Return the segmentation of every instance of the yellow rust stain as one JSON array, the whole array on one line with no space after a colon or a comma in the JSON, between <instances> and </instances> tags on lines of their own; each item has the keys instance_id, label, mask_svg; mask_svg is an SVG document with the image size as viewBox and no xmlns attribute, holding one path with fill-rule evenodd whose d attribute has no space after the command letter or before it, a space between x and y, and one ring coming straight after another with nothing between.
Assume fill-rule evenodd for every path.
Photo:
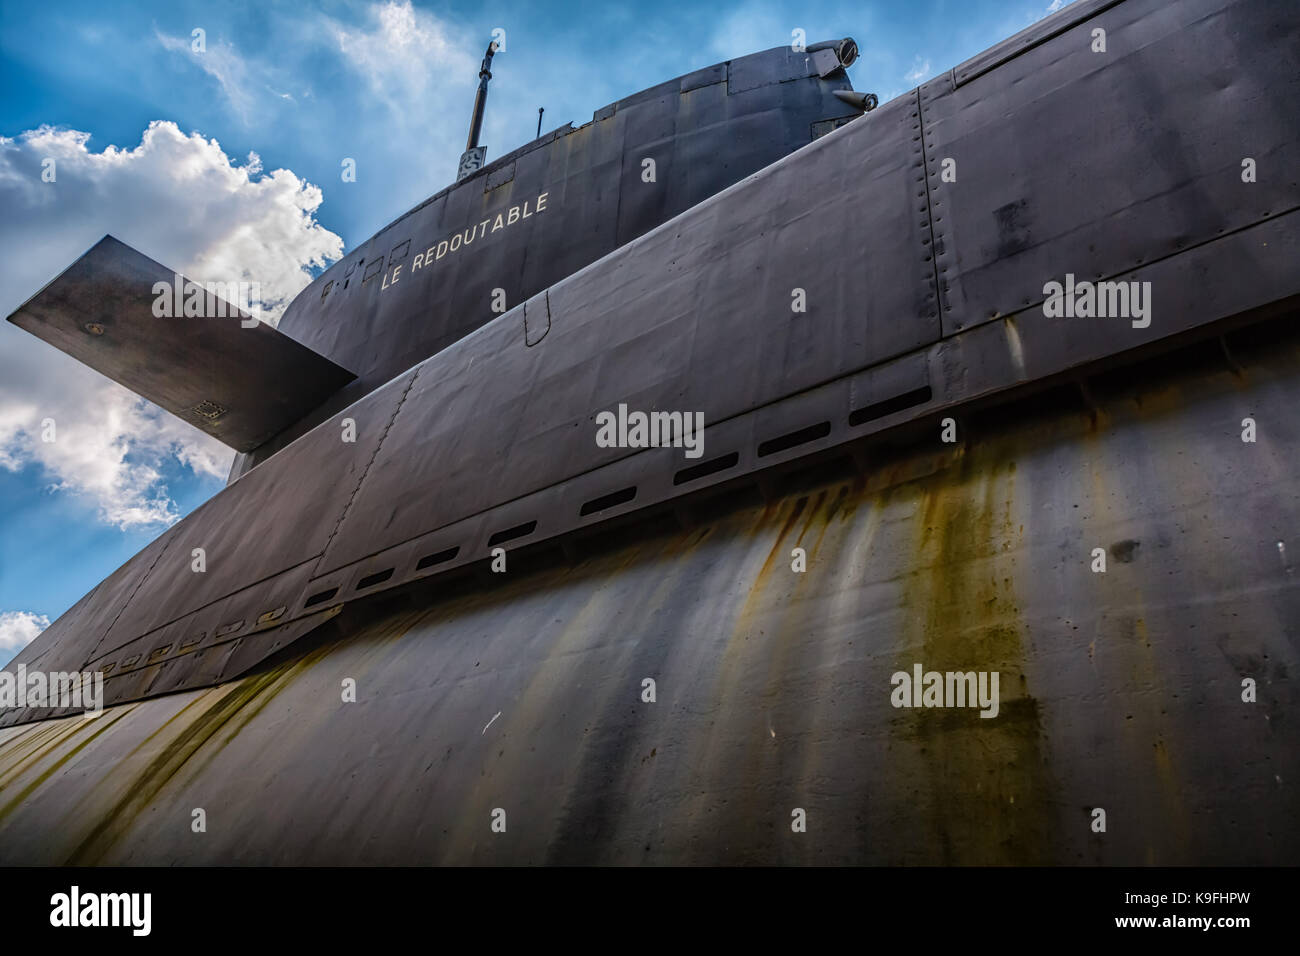
<instances>
[{"instance_id":1,"label":"yellow rust stain","mask_svg":"<svg viewBox=\"0 0 1300 956\"><path fill-rule=\"evenodd\" d=\"M793 651L808 634L810 623L820 623L811 619L808 592L815 590L826 578L814 571L801 573L791 571L787 562L786 569L790 579L786 595L766 618L773 631L764 642L753 646L754 651L767 655L767 671L761 698L763 712L770 722L771 712L781 706L783 686L798 668L798 662L790 659ZM797 546L805 548L809 568L822 559L823 542L841 502L844 489L838 494L830 497L825 490L819 492L806 524L796 539ZM759 779L763 771L762 765L769 762L773 755L762 734L755 733L749 739L751 743L746 755L745 779ZM805 545L805 538L816 525L815 540ZM775 729L768 725L768 734L772 735Z\"/></svg>"},{"instance_id":2,"label":"yellow rust stain","mask_svg":"<svg viewBox=\"0 0 1300 956\"><path fill-rule=\"evenodd\" d=\"M1049 861L1054 844L1052 784L1041 747L1042 730L1037 701L1030 695L1015 589L1015 544L1021 533L1015 518L1014 466L1005 465L1006 454L992 446L978 449L962 460L961 475L949 474L921 483L910 566L918 570L904 578L904 599L909 627L896 669L910 675L918 662L925 671L998 672L1000 705L997 718L980 718L978 707L899 709L893 725L900 764L894 775L928 811L929 825L917 834L933 843L924 850L926 858L947 864L1034 864Z\"/></svg>"},{"instance_id":3,"label":"yellow rust stain","mask_svg":"<svg viewBox=\"0 0 1300 956\"><path fill-rule=\"evenodd\" d=\"M130 712L134 707L125 707L118 711L112 712L90 720L79 716L65 719L79 722L83 725L91 725L92 732L85 734L83 739L65 753L58 756L39 774L0 808L0 822L7 817L41 786L97 738ZM70 734L61 736L52 746L57 747L59 743L76 735L77 728ZM47 749L42 755L50 754Z\"/></svg>"},{"instance_id":4,"label":"yellow rust stain","mask_svg":"<svg viewBox=\"0 0 1300 956\"><path fill-rule=\"evenodd\" d=\"M1117 637L1123 642L1110 650L1121 655L1139 686L1159 692L1133 694L1126 707L1141 719L1125 720L1118 744L1129 749L1124 766L1135 767L1148 761L1158 782L1162 809L1151 815L1146 831L1146 861L1150 864L1161 863L1155 848L1156 844L1188 847L1192 839L1187 810L1183 803L1179 776L1164 733L1167 718L1159 703L1167 697L1160 678L1160 668L1153 653L1144 614L1118 610L1105 615L1110 624L1108 637ZM1112 504L1118 496L1111 494L1104 477L1108 470L1103 451L1094 435L1087 435L1083 443L1089 462L1090 488L1089 525L1099 528L1119 524L1124 516L1114 514ZM1125 574L1112 567L1107 576L1107 591L1112 601L1123 607L1140 609L1146 607L1146 599L1141 587L1139 574ZM1176 389L1166 387L1151 404L1144 400L1143 414L1166 410ZM1161 827L1170 827L1172 840L1156 831ZM1109 548L1111 542L1099 541L1098 545Z\"/></svg>"},{"instance_id":5,"label":"yellow rust stain","mask_svg":"<svg viewBox=\"0 0 1300 956\"><path fill-rule=\"evenodd\" d=\"M792 584L785 576L774 580L774 569L778 567L789 573L790 552L795 545L788 545L788 538L801 517L805 517L804 526L795 540L801 541L826 497L826 489L821 489L810 503L808 496L801 496L793 502L743 602L723 653L717 677L719 699L726 702L738 679L737 672L742 666L748 651L747 645L765 636L765 630L756 626L756 618L766 622L774 620L768 612L773 606L782 602L785 590L782 586ZM765 508L758 522L759 529L768 512Z\"/></svg>"},{"instance_id":6,"label":"yellow rust stain","mask_svg":"<svg viewBox=\"0 0 1300 956\"><path fill-rule=\"evenodd\" d=\"M58 720L26 726L18 737L0 752L0 767L4 768L0 775L0 794L30 766L44 757L54 747L77 734L81 727L89 723L83 717L76 721Z\"/></svg>"},{"instance_id":7,"label":"yellow rust stain","mask_svg":"<svg viewBox=\"0 0 1300 956\"><path fill-rule=\"evenodd\" d=\"M524 688L502 712L491 739L527 741L555 718L555 700L570 697L589 701L592 691L578 687L556 688L563 681L573 681L569 664L592 647L593 639L604 639L621 632L616 623L619 615L628 610L617 587L607 587L603 582L626 580L634 571L634 566L647 561L682 572L690 563L678 560L683 553L691 553L708 535L704 530L649 543L637 543L605 557L584 561L584 569L561 568L506 585L499 600L502 607L513 607L516 597L564 588L581 588L586 598L546 639L547 643ZM456 819L470 820L492 793L517 785L508 779L516 773L526 778L528 756L513 757L500 770L506 782L487 766L460 797ZM476 826L457 826L439 853L446 860L472 859L482 843L482 834ZM647 610L659 605L676 581L671 576L660 580ZM597 712L603 712L616 690L612 682L601 697ZM574 754L584 753L591 741L582 738L574 741ZM632 642L625 642L620 658L625 661L634 650ZM427 616L420 624L422 632L429 625ZM579 766L581 761L575 756L571 766ZM524 615L532 613L525 602Z\"/></svg>"},{"instance_id":8,"label":"yellow rust stain","mask_svg":"<svg viewBox=\"0 0 1300 956\"><path fill-rule=\"evenodd\" d=\"M761 788L734 784L761 779L779 754L773 745L777 733L770 724L772 711L781 705L783 677L787 676L792 646L808 633L801 598L813 574L792 572L790 550L803 546L810 568L816 559L820 545L843 502L844 488L834 494L825 487L785 502L780 509L765 507L743 534L762 540L764 530L785 511L781 524L736 615L720 658L708 698L716 703L709 733L696 742L689 760L702 774L685 815L688 819L704 819L720 792L728 794L721 801L734 800L714 824L739 837L769 813ZM757 678L763 680L761 693L753 692Z\"/></svg>"},{"instance_id":9,"label":"yellow rust stain","mask_svg":"<svg viewBox=\"0 0 1300 956\"><path fill-rule=\"evenodd\" d=\"M861 478L812 490L788 501L780 511L766 510L749 532L758 541L766 540L780 521L758 572L739 572L752 583L731 624L729 638L718 663L709 699L717 702L710 728L690 762L703 773L687 816L702 819L721 792L726 812L712 824L739 841L770 817L770 800L761 787L743 786L739 782L788 777L787 765L808 768L818 765L817 733L809 733L808 711L820 713L826 695L795 699L793 693L806 690L810 679L823 686L836 679L834 669L820 667L818 663L841 652L832 629L839 626L824 604L833 600L843 574L870 545L880 521L881 509L865 495ZM794 546L805 550L808 570L797 574L790 567ZM799 860L812 846L791 847L785 861ZM793 728L781 726L791 707L799 707ZM873 505L860 522L853 520L864 500ZM791 745L790 731L799 734L799 744ZM861 525L867 528L864 544Z\"/></svg>"},{"instance_id":10,"label":"yellow rust stain","mask_svg":"<svg viewBox=\"0 0 1300 956\"><path fill-rule=\"evenodd\" d=\"M838 591L819 595L821 617L835 623L841 619L854 622L848 632L852 637L822 641L812 675L817 688L803 704L811 716L809 727L820 728L832 722L834 713L844 703L834 701L834 685L841 676L835 662L856 641L861 642L857 654L869 654L877 636L863 626L858 601L862 592L856 586L867 572L882 520L893 496L893 487L884 487L872 497L865 495L865 484L859 477L849 485L839 515L843 523L829 542L820 542L817 551L818 566L833 570L831 580ZM831 739L817 732L803 749L798 780L804 781L833 776L833 768L819 769L824 762L822 744ZM864 508L860 521L851 520Z\"/></svg>"},{"instance_id":11,"label":"yellow rust stain","mask_svg":"<svg viewBox=\"0 0 1300 956\"><path fill-rule=\"evenodd\" d=\"M143 769L134 775L124 794L110 810L91 816L98 821L67 859L67 865L88 865L98 863L131 828L139 814L153 803L160 792L196 754L202 754L202 762L191 765L195 772L208 764L240 728L252 720L295 675L309 668L329 650L320 646L297 660L245 676L232 683L205 691L170 718L130 753L124 765L175 723L178 729ZM204 749L224 729L230 729L225 738Z\"/></svg>"}]
</instances>

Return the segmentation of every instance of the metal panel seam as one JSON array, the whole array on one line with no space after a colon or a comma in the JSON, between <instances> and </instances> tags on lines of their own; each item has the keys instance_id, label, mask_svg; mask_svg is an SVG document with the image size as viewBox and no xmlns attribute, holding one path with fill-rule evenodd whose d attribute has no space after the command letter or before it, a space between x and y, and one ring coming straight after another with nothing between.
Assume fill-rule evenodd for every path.
<instances>
[{"instance_id":1,"label":"metal panel seam","mask_svg":"<svg viewBox=\"0 0 1300 956\"><path fill-rule=\"evenodd\" d=\"M1060 10L1057 15L1064 15L1067 19L1058 27L1017 49L1010 50L1004 55L992 61L977 72L958 80L956 72L966 65L960 64L953 68L954 89L981 77L1014 59L1053 40L1077 26L1119 5L1125 0L1111 0L1091 10ZM1026 30L1033 30L1041 24L1034 24ZM1015 41L1014 37L1004 43Z\"/></svg>"},{"instance_id":2,"label":"metal panel seam","mask_svg":"<svg viewBox=\"0 0 1300 956\"><path fill-rule=\"evenodd\" d=\"M935 310L931 316L936 325L935 334L942 338L942 325L941 312L943 301L940 294L938 266L938 256L939 252L934 228L933 201L931 193L928 149L925 134L925 124L921 95L922 87L918 86L916 90L916 105L914 114L919 134L921 167L921 178L924 184L925 212L924 226L928 233L930 250L929 257L932 267L933 284L932 295Z\"/></svg>"},{"instance_id":3,"label":"metal panel seam","mask_svg":"<svg viewBox=\"0 0 1300 956\"><path fill-rule=\"evenodd\" d=\"M319 564L328 553L333 540L337 534L352 506L370 469L377 458L386 438L421 370L421 365L417 365L402 393L368 461L362 471L352 493L344 506L317 559L316 565L308 576L309 583L319 574Z\"/></svg>"},{"instance_id":4,"label":"metal panel seam","mask_svg":"<svg viewBox=\"0 0 1300 956\"><path fill-rule=\"evenodd\" d=\"M111 631L145 582L149 577L162 556L170 546L172 540L169 536L156 556L122 605L118 612L96 642L84 664L97 658L100 646Z\"/></svg>"},{"instance_id":5,"label":"metal panel seam","mask_svg":"<svg viewBox=\"0 0 1300 956\"><path fill-rule=\"evenodd\" d=\"M219 595L201 606L185 611L166 621L125 639L120 643L108 648L102 649L103 639L97 644L92 657L88 658L86 663L101 661L105 658L122 650L136 641L172 627L180 622L208 611L215 606L242 592L256 588L285 575L291 574L310 563L313 559L320 560L318 555L309 557L298 563L277 571L226 594ZM276 627L280 627L301 619L303 615L276 622ZM255 625L247 634L258 633Z\"/></svg>"},{"instance_id":6,"label":"metal panel seam","mask_svg":"<svg viewBox=\"0 0 1300 956\"><path fill-rule=\"evenodd\" d=\"M1272 221L1300 211L1300 204L1296 204L1275 213L1271 213L1232 229L1228 229L1207 237L1200 241L1187 244L1166 254L1135 263L1108 274L1098 276L1097 282L1114 281L1116 277L1135 273L1139 270L1159 264L1224 239L1250 230ZM1033 311L1041 307L1048 297L1044 295L1009 314L1014 316ZM967 329L962 329L953 333L954 337ZM999 321L1009 316L998 316ZM953 336L943 336L946 340Z\"/></svg>"}]
</instances>

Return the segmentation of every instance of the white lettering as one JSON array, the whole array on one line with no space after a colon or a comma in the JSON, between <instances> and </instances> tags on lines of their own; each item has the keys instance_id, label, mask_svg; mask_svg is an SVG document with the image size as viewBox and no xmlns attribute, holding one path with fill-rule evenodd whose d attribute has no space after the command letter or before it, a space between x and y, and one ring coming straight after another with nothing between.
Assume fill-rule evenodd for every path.
<instances>
[{"instance_id":1,"label":"white lettering","mask_svg":"<svg viewBox=\"0 0 1300 956\"><path fill-rule=\"evenodd\" d=\"M432 263L471 244L477 239L510 226L545 210L549 193L541 193L536 198L525 201L522 206L515 205L458 233L431 246L422 254L417 255L412 265L412 271L427 267ZM382 284L383 289L398 281L398 274L395 270Z\"/></svg>"},{"instance_id":2,"label":"white lettering","mask_svg":"<svg viewBox=\"0 0 1300 956\"><path fill-rule=\"evenodd\" d=\"M135 937L149 936L151 930L151 893L92 893L82 894L78 886L73 885L68 893L56 893L51 898L50 925L56 927L130 927Z\"/></svg>"}]
</instances>

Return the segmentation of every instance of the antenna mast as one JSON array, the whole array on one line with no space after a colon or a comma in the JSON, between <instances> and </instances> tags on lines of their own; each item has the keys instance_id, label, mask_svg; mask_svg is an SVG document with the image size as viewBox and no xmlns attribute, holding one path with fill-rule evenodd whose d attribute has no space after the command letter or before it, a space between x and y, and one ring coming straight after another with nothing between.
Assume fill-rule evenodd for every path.
<instances>
[{"instance_id":1,"label":"antenna mast","mask_svg":"<svg viewBox=\"0 0 1300 956\"><path fill-rule=\"evenodd\" d=\"M487 94L488 83L492 77L491 62L497 47L497 43L494 39L488 46L479 73L480 81L475 100L466 150L461 156L457 176L458 183L482 167L486 153L486 147L480 146L478 142L480 135Z\"/></svg>"}]
</instances>

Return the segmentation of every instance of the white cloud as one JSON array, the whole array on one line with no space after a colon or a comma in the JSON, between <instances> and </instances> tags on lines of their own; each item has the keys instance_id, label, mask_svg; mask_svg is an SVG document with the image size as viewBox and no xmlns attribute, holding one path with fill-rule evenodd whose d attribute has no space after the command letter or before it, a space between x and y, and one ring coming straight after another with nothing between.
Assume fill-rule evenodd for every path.
<instances>
[{"instance_id":1,"label":"white cloud","mask_svg":"<svg viewBox=\"0 0 1300 956\"><path fill-rule=\"evenodd\" d=\"M235 165L215 140L181 132L172 122L154 122L134 149L89 150L88 133L44 127L0 140L0 206L7 212L0 222L0 314L7 315L107 233L196 280L258 282L267 319L273 322L310 278L310 270L342 255L342 240L313 220L322 198L319 189L282 168L265 175L255 153L244 166ZM233 455L226 447L10 324L0 323L0 466L14 470L33 464L42 467L52 488L89 497L103 521L124 529L173 522L178 516L163 479L164 469L178 462L199 474L224 478ZM55 159L56 182L42 182L42 160ZM55 420L56 442L42 442L42 420Z\"/></svg>"},{"instance_id":2,"label":"white cloud","mask_svg":"<svg viewBox=\"0 0 1300 956\"><path fill-rule=\"evenodd\" d=\"M401 115L413 111L427 116L442 98L449 79L454 86L467 86L476 73L477 60L464 37L454 36L451 26L427 11L417 11L409 0L392 1L368 7L368 25L353 28L333 20L328 23L329 31L346 62L365 79L372 93Z\"/></svg>"},{"instance_id":3,"label":"white cloud","mask_svg":"<svg viewBox=\"0 0 1300 956\"><path fill-rule=\"evenodd\" d=\"M40 632L49 626L51 620L46 616L23 611L0 612L0 653L20 650L32 641Z\"/></svg>"},{"instance_id":4,"label":"white cloud","mask_svg":"<svg viewBox=\"0 0 1300 956\"><path fill-rule=\"evenodd\" d=\"M1052 2L1047 9L1048 14L1054 13L1061 9L1065 4L1066 0L1052 0Z\"/></svg>"},{"instance_id":5,"label":"white cloud","mask_svg":"<svg viewBox=\"0 0 1300 956\"><path fill-rule=\"evenodd\" d=\"M905 75L905 79L908 83L915 84L927 78L931 75L931 64L929 59L922 60L921 56L917 55L914 60L912 68Z\"/></svg>"},{"instance_id":6,"label":"white cloud","mask_svg":"<svg viewBox=\"0 0 1300 956\"><path fill-rule=\"evenodd\" d=\"M221 89L220 106L245 127L267 137L291 137L318 157L334 156L330 165L337 170L344 158L355 159L359 186L347 186L371 195L381 224L453 180L477 81L478 66L489 35L473 32L463 23L413 6L409 0L346 4L337 17L287 7L274 13L275 31L294 39L270 48L245 34L239 48L210 31L205 54L192 53L189 37L156 33L157 42L176 60L208 74ZM529 129L527 117L512 124L509 138L498 136L508 106L498 94L487 114L484 135L496 156L525 139L519 131ZM311 82L323 84L330 95L316 95ZM518 76L494 81L495 93ZM529 100L539 85L537 72L528 88ZM237 36L240 26L229 23L224 29ZM497 58L515 67L513 54ZM526 103L514 112L530 113Z\"/></svg>"},{"instance_id":7,"label":"white cloud","mask_svg":"<svg viewBox=\"0 0 1300 956\"><path fill-rule=\"evenodd\" d=\"M191 38L175 37L156 32L156 36L165 49L191 59L197 66L216 80L223 93L244 122L247 123L254 106L256 84L253 80L254 71L230 43L217 40L200 51L193 50Z\"/></svg>"}]
</instances>

